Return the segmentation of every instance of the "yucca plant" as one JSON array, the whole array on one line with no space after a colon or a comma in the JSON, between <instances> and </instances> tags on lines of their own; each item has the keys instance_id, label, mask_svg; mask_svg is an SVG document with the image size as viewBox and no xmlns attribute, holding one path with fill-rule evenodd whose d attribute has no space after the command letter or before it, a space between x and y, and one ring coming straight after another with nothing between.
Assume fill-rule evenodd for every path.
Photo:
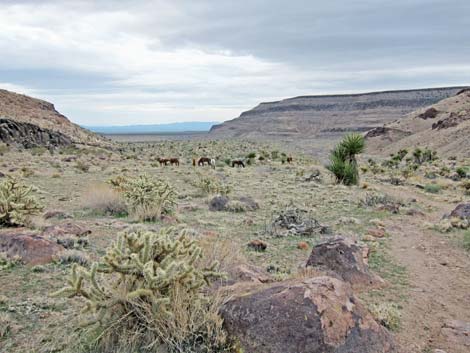
<instances>
[{"instance_id":1,"label":"yucca plant","mask_svg":"<svg viewBox=\"0 0 470 353\"><path fill-rule=\"evenodd\" d=\"M357 185L359 181L359 173L357 164L356 155L362 153L365 147L365 141L363 136L358 134L351 134L344 137L342 141L335 147L330 156L330 163L327 167L335 176L337 183L341 183L347 185Z\"/></svg>"},{"instance_id":2,"label":"yucca plant","mask_svg":"<svg viewBox=\"0 0 470 353\"><path fill-rule=\"evenodd\" d=\"M22 226L26 224L29 217L40 212L43 208L39 202L32 194L34 190L34 186L28 186L24 185L17 180L12 178L8 178L0 183L0 226Z\"/></svg>"}]
</instances>

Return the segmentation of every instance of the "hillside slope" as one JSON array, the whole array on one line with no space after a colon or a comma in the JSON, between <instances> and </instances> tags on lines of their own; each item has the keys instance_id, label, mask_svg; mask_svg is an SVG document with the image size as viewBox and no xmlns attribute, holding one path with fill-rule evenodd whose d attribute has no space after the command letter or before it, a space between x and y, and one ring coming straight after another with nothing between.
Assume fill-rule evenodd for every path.
<instances>
[{"instance_id":1,"label":"hillside slope","mask_svg":"<svg viewBox=\"0 0 470 353\"><path fill-rule=\"evenodd\" d=\"M366 131L397 119L417 109L428 106L456 94L463 87L440 88L379 92L360 94L313 96L304 96L287 99L275 102L263 103L252 109L243 113L237 118L212 127L211 134L216 137L271 138L306 139L342 134L346 131Z\"/></svg>"},{"instance_id":2,"label":"hillside slope","mask_svg":"<svg viewBox=\"0 0 470 353\"><path fill-rule=\"evenodd\" d=\"M427 147L437 151L439 155L444 156L470 157L470 89L460 90L457 95L450 97L430 106L423 108L411 113L399 120L386 124L382 127L369 131L366 135L369 154L375 154L388 155L397 151L402 148Z\"/></svg>"},{"instance_id":3,"label":"hillside slope","mask_svg":"<svg viewBox=\"0 0 470 353\"><path fill-rule=\"evenodd\" d=\"M0 118L14 122L20 125L22 129L28 129L28 123L39 127L34 131L45 131L52 136L56 133L64 135L70 139L74 143L93 145L100 145L106 143L105 139L98 135L80 127L70 121L56 110L53 104L42 100L0 89ZM15 136L14 132L9 136ZM8 128L5 123L4 129Z\"/></svg>"}]
</instances>

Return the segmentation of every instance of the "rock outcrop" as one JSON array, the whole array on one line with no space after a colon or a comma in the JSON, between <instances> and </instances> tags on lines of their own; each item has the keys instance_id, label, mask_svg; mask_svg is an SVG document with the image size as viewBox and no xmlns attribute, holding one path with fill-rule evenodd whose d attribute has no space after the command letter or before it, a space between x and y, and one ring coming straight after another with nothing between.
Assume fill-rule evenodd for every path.
<instances>
[{"instance_id":1,"label":"rock outcrop","mask_svg":"<svg viewBox=\"0 0 470 353\"><path fill-rule=\"evenodd\" d=\"M463 89L456 95L451 96L425 108L419 109L393 122L388 123L381 127L371 130L365 134L367 141L367 152L371 154L379 154L385 156L396 153L400 150L405 149L409 151L416 147L422 148L427 147L436 151L440 157L455 157L466 158L470 157L470 114L470 89Z\"/></svg>"},{"instance_id":2,"label":"rock outcrop","mask_svg":"<svg viewBox=\"0 0 470 353\"><path fill-rule=\"evenodd\" d=\"M328 240L317 245L313 248L306 265L308 267L313 267L329 275L343 280L351 284L355 288L362 288L372 286L378 286L383 284L384 282L381 278L370 271L364 258L364 254L368 255L368 251L364 251L364 248L344 238L338 237L333 239Z\"/></svg>"},{"instance_id":3,"label":"rock outcrop","mask_svg":"<svg viewBox=\"0 0 470 353\"><path fill-rule=\"evenodd\" d=\"M395 346L392 337L385 328L379 325L353 294L350 285L332 277L323 276L314 278L277 283L266 286L255 286L246 292L233 295L231 299L225 303L221 311L226 330L239 346L240 351L254 353L376 353L395 352Z\"/></svg>"},{"instance_id":4,"label":"rock outcrop","mask_svg":"<svg viewBox=\"0 0 470 353\"><path fill-rule=\"evenodd\" d=\"M72 144L72 140L67 136L59 132L55 132L51 130L42 128L36 125L28 123L21 123L8 119L0 118L0 141L9 144L19 144L26 148L39 147L39 146L50 147L68 146Z\"/></svg>"},{"instance_id":5,"label":"rock outcrop","mask_svg":"<svg viewBox=\"0 0 470 353\"><path fill-rule=\"evenodd\" d=\"M2 118L3 130L0 136L0 142L11 143L17 143L28 147L37 145L46 146L51 146L66 145L71 143L75 143L91 145L108 145L109 143L106 139L71 122L63 115L56 110L53 104L42 100L0 89L0 120Z\"/></svg>"}]
</instances>

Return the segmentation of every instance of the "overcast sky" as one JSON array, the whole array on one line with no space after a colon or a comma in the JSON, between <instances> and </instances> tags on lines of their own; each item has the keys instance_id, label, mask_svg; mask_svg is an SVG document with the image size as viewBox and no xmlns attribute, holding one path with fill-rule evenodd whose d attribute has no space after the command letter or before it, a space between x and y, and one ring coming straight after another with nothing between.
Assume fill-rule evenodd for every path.
<instances>
[{"instance_id":1,"label":"overcast sky","mask_svg":"<svg viewBox=\"0 0 470 353\"><path fill-rule=\"evenodd\" d=\"M470 84L470 0L238 0L159 0L155 1L105 0L48 0L0 0L0 87L55 102L57 109L75 122L86 125L113 125L162 123L178 121L221 121L233 118L262 101L273 100L300 95L430 87Z\"/></svg>"}]
</instances>

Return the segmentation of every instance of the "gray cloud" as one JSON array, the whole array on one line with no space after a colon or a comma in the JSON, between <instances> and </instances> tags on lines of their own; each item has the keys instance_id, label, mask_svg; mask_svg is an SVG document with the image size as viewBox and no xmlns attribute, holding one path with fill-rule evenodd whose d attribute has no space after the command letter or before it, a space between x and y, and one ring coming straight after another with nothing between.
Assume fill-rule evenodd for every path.
<instances>
[{"instance_id":1,"label":"gray cloud","mask_svg":"<svg viewBox=\"0 0 470 353\"><path fill-rule=\"evenodd\" d=\"M49 99L74 120L85 124L148 123L182 120L222 120L232 118L260 101L297 95L470 84L470 2L463 0L365 0L302 1L258 0L236 2L227 0L169 1L65 1L0 1L0 84Z\"/></svg>"}]
</instances>

